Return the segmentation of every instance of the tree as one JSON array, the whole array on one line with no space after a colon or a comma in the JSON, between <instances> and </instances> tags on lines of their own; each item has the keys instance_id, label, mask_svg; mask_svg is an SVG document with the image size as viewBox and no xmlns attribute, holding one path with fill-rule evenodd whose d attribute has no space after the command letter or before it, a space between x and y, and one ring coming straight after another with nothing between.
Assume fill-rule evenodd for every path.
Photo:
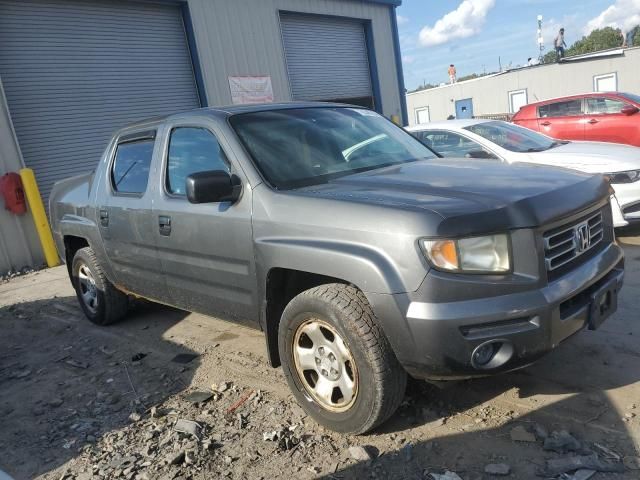
<instances>
[{"instance_id":1,"label":"tree","mask_svg":"<svg viewBox=\"0 0 640 480\"><path fill-rule=\"evenodd\" d=\"M621 30L610 27L605 27L605 28L593 30L590 34L577 41L566 50L566 55L569 56L585 54L608 49L620 47L622 44Z\"/></svg>"},{"instance_id":2,"label":"tree","mask_svg":"<svg viewBox=\"0 0 640 480\"><path fill-rule=\"evenodd\" d=\"M429 89L437 87L439 85L435 85L430 83L426 83L424 84L419 86L413 90L410 90L406 93L411 93Z\"/></svg>"},{"instance_id":3,"label":"tree","mask_svg":"<svg viewBox=\"0 0 640 480\"><path fill-rule=\"evenodd\" d=\"M622 38L620 29L615 29L611 27L603 27L605 28L593 30L590 34L575 42L565 50L565 55L570 56L586 54L613 48L621 47L622 43ZM557 61L555 48L544 55L542 63L552 63ZM639 45L638 40L639 35L635 35L634 45ZM634 30L638 31L638 26Z\"/></svg>"},{"instance_id":4,"label":"tree","mask_svg":"<svg viewBox=\"0 0 640 480\"><path fill-rule=\"evenodd\" d=\"M458 82L474 79L483 76L482 74L478 74L475 73L463 76L462 76L457 79Z\"/></svg>"},{"instance_id":5,"label":"tree","mask_svg":"<svg viewBox=\"0 0 640 480\"><path fill-rule=\"evenodd\" d=\"M545 64L557 62L557 56L555 50L555 49L547 52L543 57L541 63Z\"/></svg>"},{"instance_id":6,"label":"tree","mask_svg":"<svg viewBox=\"0 0 640 480\"><path fill-rule=\"evenodd\" d=\"M629 36L631 37L631 41L629 43L628 47L635 46L640 46L640 25L638 25L631 30Z\"/></svg>"}]
</instances>

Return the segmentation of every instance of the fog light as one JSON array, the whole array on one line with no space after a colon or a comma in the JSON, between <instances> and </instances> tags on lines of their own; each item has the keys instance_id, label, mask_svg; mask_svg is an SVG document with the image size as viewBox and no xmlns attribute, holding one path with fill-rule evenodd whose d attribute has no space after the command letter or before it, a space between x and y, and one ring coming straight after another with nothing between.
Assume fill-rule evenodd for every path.
<instances>
[{"instance_id":1,"label":"fog light","mask_svg":"<svg viewBox=\"0 0 640 480\"><path fill-rule=\"evenodd\" d=\"M514 353L514 349L513 345L509 340L503 339L492 339L476 347L471 356L471 363L474 368L485 370L495 369L504 365L511 359Z\"/></svg>"},{"instance_id":2,"label":"fog light","mask_svg":"<svg viewBox=\"0 0 640 480\"><path fill-rule=\"evenodd\" d=\"M473 364L478 367L484 366L490 362L498 348L499 345L495 343L490 343L479 346L474 352L472 356Z\"/></svg>"}]
</instances>

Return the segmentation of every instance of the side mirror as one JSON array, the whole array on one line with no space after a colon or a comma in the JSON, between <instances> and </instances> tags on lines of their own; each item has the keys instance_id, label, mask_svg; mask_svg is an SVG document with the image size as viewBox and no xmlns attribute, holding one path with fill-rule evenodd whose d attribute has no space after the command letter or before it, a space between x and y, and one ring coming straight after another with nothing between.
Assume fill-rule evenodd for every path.
<instances>
[{"instance_id":1,"label":"side mirror","mask_svg":"<svg viewBox=\"0 0 640 480\"><path fill-rule=\"evenodd\" d=\"M186 191L189 202L196 204L206 203L229 202L233 203L240 197L241 189L241 183L238 177L225 171L217 170L213 171L206 171L194 173L190 175L186 178Z\"/></svg>"},{"instance_id":2,"label":"side mirror","mask_svg":"<svg viewBox=\"0 0 640 480\"><path fill-rule=\"evenodd\" d=\"M465 158L491 159L493 159L497 158L496 156L489 152L485 150L478 150L474 151L470 151L465 154Z\"/></svg>"},{"instance_id":3,"label":"side mirror","mask_svg":"<svg viewBox=\"0 0 640 480\"><path fill-rule=\"evenodd\" d=\"M625 115L629 116L638 113L640 110L638 107L631 105L627 105L622 108L620 112Z\"/></svg>"}]
</instances>

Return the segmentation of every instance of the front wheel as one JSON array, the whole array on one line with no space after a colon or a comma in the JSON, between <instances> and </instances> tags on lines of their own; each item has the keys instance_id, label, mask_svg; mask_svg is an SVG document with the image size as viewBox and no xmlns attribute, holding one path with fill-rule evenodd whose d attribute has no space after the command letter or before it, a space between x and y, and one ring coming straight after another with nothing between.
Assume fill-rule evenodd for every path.
<instances>
[{"instance_id":1,"label":"front wheel","mask_svg":"<svg viewBox=\"0 0 640 480\"><path fill-rule=\"evenodd\" d=\"M388 341L377 323L373 312L364 295L354 287L341 284L329 284L313 288L296 296L284 310L279 329L279 346L284 372L291 390L303 408L318 422L333 430L344 433L362 434L378 426L394 413L404 397L407 376L394 354Z\"/></svg>"}]
</instances>

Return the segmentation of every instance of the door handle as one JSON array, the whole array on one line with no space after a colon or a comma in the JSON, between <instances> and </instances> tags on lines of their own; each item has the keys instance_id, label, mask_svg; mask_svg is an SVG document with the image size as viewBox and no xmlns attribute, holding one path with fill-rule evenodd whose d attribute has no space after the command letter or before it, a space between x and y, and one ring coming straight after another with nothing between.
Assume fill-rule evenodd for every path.
<instances>
[{"instance_id":1,"label":"door handle","mask_svg":"<svg viewBox=\"0 0 640 480\"><path fill-rule=\"evenodd\" d=\"M171 217L167 216L160 216L158 217L159 223L159 233L164 236L169 236L171 232Z\"/></svg>"},{"instance_id":2,"label":"door handle","mask_svg":"<svg viewBox=\"0 0 640 480\"><path fill-rule=\"evenodd\" d=\"M101 226L106 227L108 226L109 222L109 215L107 210L105 209L100 209L99 213L99 217Z\"/></svg>"},{"instance_id":3,"label":"door handle","mask_svg":"<svg viewBox=\"0 0 640 480\"><path fill-rule=\"evenodd\" d=\"M547 121L545 121L540 124L543 126L547 126L551 125L551 122Z\"/></svg>"},{"instance_id":4,"label":"door handle","mask_svg":"<svg viewBox=\"0 0 640 480\"><path fill-rule=\"evenodd\" d=\"M587 122L590 124L595 124L599 122L599 121L595 119L592 119Z\"/></svg>"}]
</instances>

